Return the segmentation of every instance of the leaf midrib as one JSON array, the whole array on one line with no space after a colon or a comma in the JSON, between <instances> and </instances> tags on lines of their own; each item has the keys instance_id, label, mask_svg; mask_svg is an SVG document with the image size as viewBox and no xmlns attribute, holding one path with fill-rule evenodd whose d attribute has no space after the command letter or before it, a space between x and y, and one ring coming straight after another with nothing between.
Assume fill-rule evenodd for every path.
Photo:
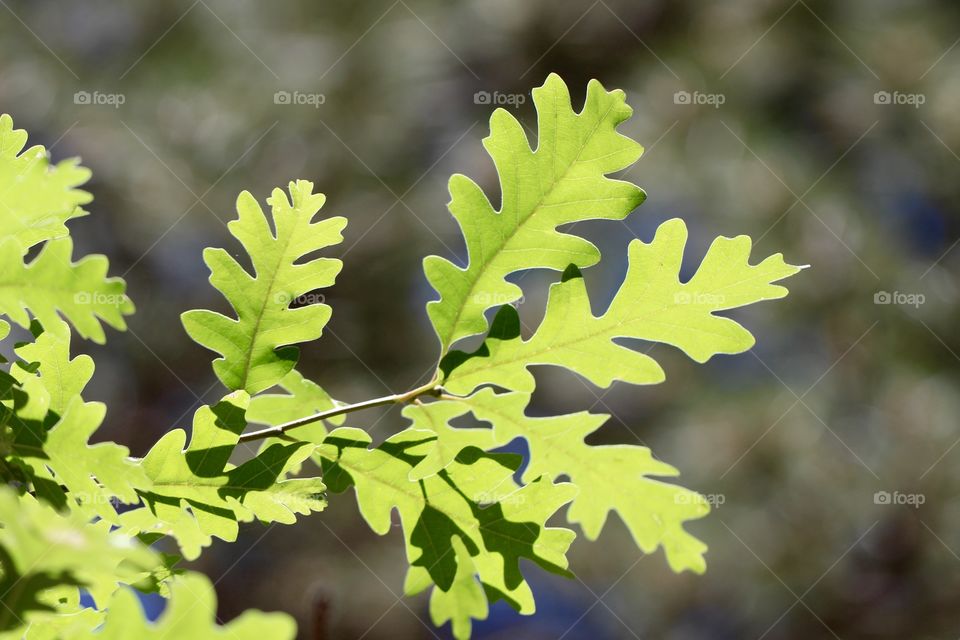
<instances>
[{"instance_id":1,"label":"leaf midrib","mask_svg":"<svg viewBox=\"0 0 960 640\"><path fill-rule=\"evenodd\" d=\"M561 175L553 179L546 190L542 192L539 200L522 220L518 219L514 232L509 237L505 237L492 258L482 263L466 294L462 299L456 315L449 331L443 336L442 342L446 351L452 344L451 340L459 325L466 307L465 301L469 299L476 289L477 285L499 256L503 254L503 249L515 235L537 215L546 199L567 176L572 168L578 163L584 150L614 107L616 102L611 101L606 111L598 118L594 128L581 145L575 157L566 167ZM501 206L501 211L495 214L500 216L505 207ZM554 129L559 132L559 127Z\"/></svg>"},{"instance_id":2,"label":"leaf midrib","mask_svg":"<svg viewBox=\"0 0 960 640\"><path fill-rule=\"evenodd\" d=\"M297 215L296 227L281 241L280 236L280 226L275 216L273 207L271 207L271 214L278 236L273 238L274 241L282 242L282 247L278 257L270 273L271 277L267 283L267 289L263 297L255 319L251 334L249 347L246 351L242 373L242 388L246 389L248 384L253 353L264 315L268 306L282 266L287 255L294 232L299 228L301 220L299 216L301 212L299 208L293 207L292 211ZM257 281L266 274L257 273Z\"/></svg>"},{"instance_id":3,"label":"leaf midrib","mask_svg":"<svg viewBox=\"0 0 960 640\"><path fill-rule=\"evenodd\" d=\"M538 333L525 341L521 340L515 356L494 361L491 357L487 364L475 367L469 371L469 375L476 375L481 372L526 360L526 365L545 364L529 360L555 350L565 348L571 345L587 341L620 328L642 322L673 326L687 331L718 336L724 335L707 331L687 325L651 320L651 316L658 314L678 305L678 303L667 304L647 310L644 315L620 320L611 320L609 311L598 317L590 314L590 319L601 327L595 331L580 334L562 342L553 341L539 348L525 351L521 350L535 343ZM755 276L727 284L720 288L702 292L706 295L711 295L719 291L765 277L762 273ZM725 309L710 309L706 315L716 318L721 316L714 316L713 312ZM620 337L635 338L636 336L609 335L610 340ZM776 280L767 282L767 284L774 284ZM761 298L757 302L768 299ZM737 308L747 305L739 305Z\"/></svg>"}]
</instances>

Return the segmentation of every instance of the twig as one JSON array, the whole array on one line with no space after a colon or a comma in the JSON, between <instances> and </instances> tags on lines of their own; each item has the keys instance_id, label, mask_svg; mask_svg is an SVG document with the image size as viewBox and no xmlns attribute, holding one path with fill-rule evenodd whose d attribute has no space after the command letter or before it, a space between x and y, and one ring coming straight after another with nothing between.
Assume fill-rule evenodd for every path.
<instances>
[{"instance_id":1,"label":"twig","mask_svg":"<svg viewBox=\"0 0 960 640\"><path fill-rule=\"evenodd\" d=\"M404 393L380 397L352 404L338 406L331 409L285 423L243 434L239 437L239 442L247 442L272 437L283 436L287 431L330 418L378 406L407 403L425 395L439 396L442 392L442 388L437 385L437 380L432 380L427 384Z\"/></svg>"}]
</instances>

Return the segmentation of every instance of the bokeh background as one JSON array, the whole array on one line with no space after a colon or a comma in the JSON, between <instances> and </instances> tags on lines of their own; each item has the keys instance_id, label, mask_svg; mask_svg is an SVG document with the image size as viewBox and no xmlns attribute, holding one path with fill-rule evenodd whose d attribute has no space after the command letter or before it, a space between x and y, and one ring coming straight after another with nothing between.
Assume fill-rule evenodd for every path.
<instances>
[{"instance_id":1,"label":"bokeh background","mask_svg":"<svg viewBox=\"0 0 960 640\"><path fill-rule=\"evenodd\" d=\"M222 304L206 281L202 247L232 245L225 227L238 192L247 188L260 198L292 178L310 178L329 196L325 212L349 217L345 243L331 251L346 264L336 286L325 293L335 312L323 339L302 349L302 369L340 399L354 401L413 387L433 365L437 348L422 307L432 297L419 265L426 254L465 257L458 229L445 209L450 173L465 172L496 194L496 175L480 144L491 108L481 91L534 124L530 90L554 70L564 76L578 102L590 77L625 90L636 114L622 129L646 145L646 154L625 176L646 188L649 198L625 223L581 224L576 229L602 246L604 261L585 272L598 309L610 299L625 269L624 250L634 236L648 241L658 223L678 215L693 229L688 261L693 266L715 235L750 234L758 257L776 252L813 267L790 281L791 297L737 314L759 338L752 352L697 365L671 349L653 347L668 372L667 383L640 389L616 384L608 393L558 371L539 371L535 411L556 413L592 407L615 415L597 441L644 443L683 472L679 481L710 496L719 508L689 527L710 546L706 576L673 575L660 552L644 558L615 516L598 542L577 541L570 557L578 578L568 581L531 571L540 612L530 620L499 606L476 629L477 638L851 639L955 638L960 628L960 475L957 304L960 226L960 5L945 0L659 1L530 1L240 2L213 0L113 3L0 0L0 108L58 159L78 155L94 171L92 216L70 223L81 252L105 252L139 307L126 334L111 333L108 346L82 345L99 363L91 395L110 404L102 438L117 439L141 455L165 430L186 424L195 406L220 394L205 351L187 339L178 318L185 309ZM405 567L399 531L383 539L368 532L350 496L340 496L327 511L290 526L245 525L239 544L215 544L195 566L216 579L222 620L250 607L285 610L298 617L303 638L445 638L448 630L431 631L424 598L398 601ZM553 273L524 274L523 320L536 327ZM403 426L397 409L350 418L381 438Z\"/></svg>"}]
</instances>

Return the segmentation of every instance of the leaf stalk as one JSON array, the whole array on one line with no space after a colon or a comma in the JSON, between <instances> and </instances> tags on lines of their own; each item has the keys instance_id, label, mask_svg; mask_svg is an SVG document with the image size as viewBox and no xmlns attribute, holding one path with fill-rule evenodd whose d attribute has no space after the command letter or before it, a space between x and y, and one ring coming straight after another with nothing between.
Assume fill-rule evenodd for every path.
<instances>
[{"instance_id":1,"label":"leaf stalk","mask_svg":"<svg viewBox=\"0 0 960 640\"><path fill-rule=\"evenodd\" d=\"M428 383L406 392L371 399L356 403L342 405L288 422L240 435L239 442L249 442L271 437L284 437L288 431L320 421L334 417L375 407L393 404L405 404L425 395L440 396L443 392L442 387L438 386L437 379L433 379Z\"/></svg>"}]
</instances>

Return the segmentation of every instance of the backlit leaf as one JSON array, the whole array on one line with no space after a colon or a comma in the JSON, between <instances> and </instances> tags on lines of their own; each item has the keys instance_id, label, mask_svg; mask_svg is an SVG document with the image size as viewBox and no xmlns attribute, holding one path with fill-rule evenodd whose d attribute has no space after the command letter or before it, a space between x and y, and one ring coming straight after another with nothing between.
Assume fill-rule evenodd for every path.
<instances>
[{"instance_id":1,"label":"backlit leaf","mask_svg":"<svg viewBox=\"0 0 960 640\"><path fill-rule=\"evenodd\" d=\"M468 249L468 265L462 269L446 259L431 255L424 262L425 276L442 297L426 306L444 351L460 338L486 331L485 309L516 300L523 294L518 286L504 280L507 275L525 269L543 268L563 271L570 263L584 268L600 261L599 249L583 238L555 230L560 225L590 219L622 220L646 198L642 189L628 182L611 179L606 176L632 165L642 153L642 147L615 129L633 113L620 90L608 92L595 80L590 81L583 110L574 112L567 87L557 75L551 73L544 85L532 91L538 118L538 141L533 150L521 123L503 108L496 110L490 120L490 134L483 142L498 171L501 189L499 210L494 207L478 185L459 173L450 178L450 210L460 226Z\"/></svg>"},{"instance_id":2,"label":"backlit leaf","mask_svg":"<svg viewBox=\"0 0 960 640\"><path fill-rule=\"evenodd\" d=\"M314 194L312 182L300 180L289 184L289 195L275 188L270 198L272 226L255 198L248 192L242 192L237 201L238 219L229 223L230 232L242 245L252 262L253 272L249 272L223 248L207 248L203 256L211 272L210 281L227 299L237 315L236 319L208 310L191 310L182 315L183 326L195 341L222 355L213 363L215 373L227 388L255 394L276 385L295 366L299 351L293 344L318 339L331 314L331 308L313 297L316 289L330 286L341 268L341 261L328 258L308 258L314 252L341 242L346 218L336 217L313 221L325 200L324 194ZM293 309L292 304L306 303Z\"/></svg>"}]
</instances>

